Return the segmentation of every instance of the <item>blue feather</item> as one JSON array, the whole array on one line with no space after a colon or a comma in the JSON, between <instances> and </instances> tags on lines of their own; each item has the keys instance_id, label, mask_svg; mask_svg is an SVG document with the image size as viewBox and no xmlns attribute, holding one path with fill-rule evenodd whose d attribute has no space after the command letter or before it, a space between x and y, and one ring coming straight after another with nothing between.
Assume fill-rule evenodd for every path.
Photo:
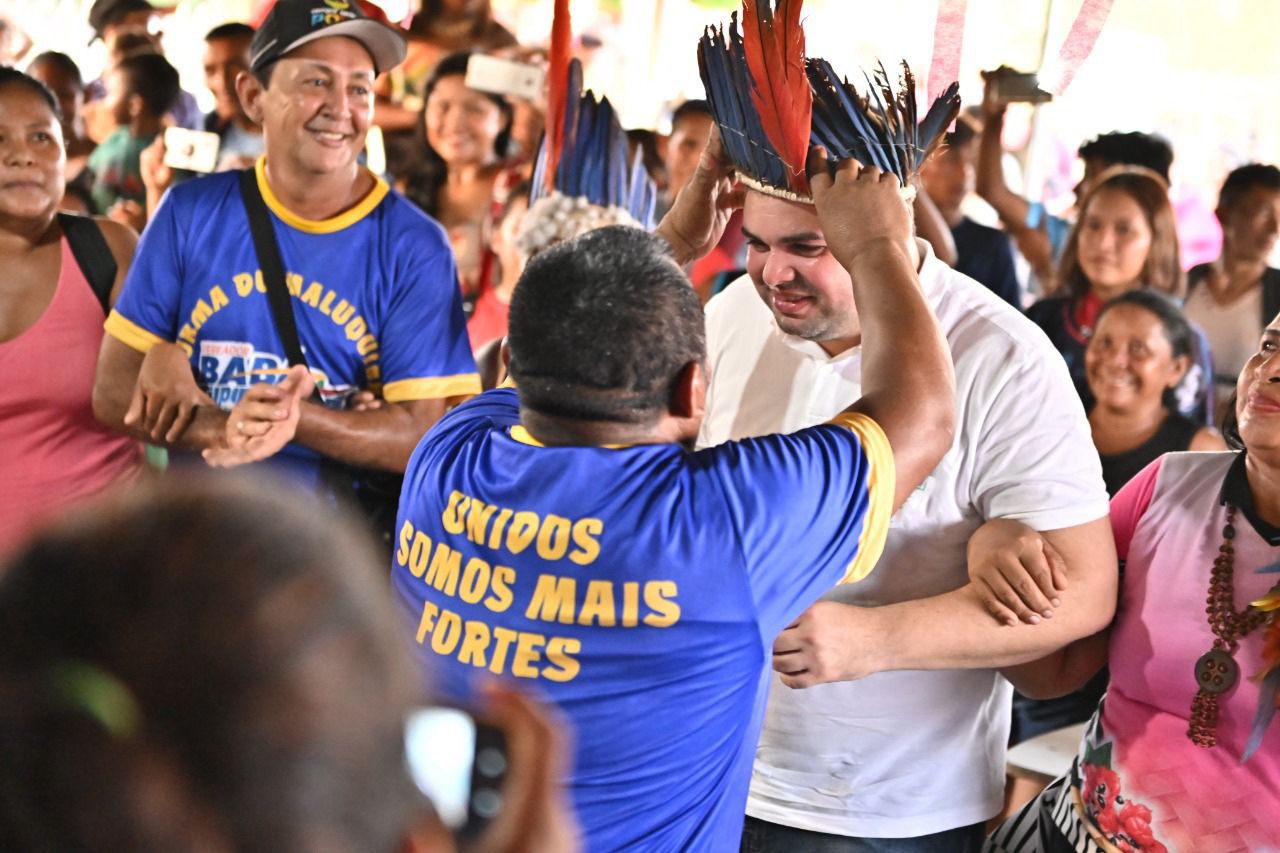
<instances>
[{"instance_id":1,"label":"blue feather","mask_svg":"<svg viewBox=\"0 0 1280 853\"><path fill-rule=\"evenodd\" d=\"M1244 749L1241 759L1241 763L1247 762L1260 746L1270 723L1276 711L1276 702L1277 694L1280 689L1280 667L1270 673L1263 681L1260 689L1258 709L1253 722L1249 739Z\"/></svg>"}]
</instances>

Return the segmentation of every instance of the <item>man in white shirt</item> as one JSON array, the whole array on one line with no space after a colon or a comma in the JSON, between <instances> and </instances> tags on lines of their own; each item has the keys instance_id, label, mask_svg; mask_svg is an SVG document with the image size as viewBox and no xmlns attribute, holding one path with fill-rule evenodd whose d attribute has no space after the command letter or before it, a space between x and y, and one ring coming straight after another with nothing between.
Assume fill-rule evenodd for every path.
<instances>
[{"instance_id":1,"label":"man in white shirt","mask_svg":"<svg viewBox=\"0 0 1280 853\"><path fill-rule=\"evenodd\" d=\"M1106 627L1115 607L1116 565L1100 468L1082 409L1061 359L1038 329L979 284L939 262L918 239L906 247L917 262L922 286L952 349L957 387L957 430L951 451L895 516L877 573L866 581L828 594L774 642L775 679L753 773L742 851L963 851L980 849L984 822L1001 810L1011 694L996 668L1028 660ZM861 335L848 273L832 258L812 204L785 199L732 145L744 128L727 125L715 95L732 95L741 87L718 85L704 38L702 67L729 157L753 189L746 194L743 223L748 245L747 274L708 304L708 355L712 379L699 443L703 446L821 423L859 396ZM1040 616L1018 607L1019 616L1039 624L1007 624L992 617L992 598L1010 599L1013 591L969 583L967 553L983 559L998 542L1013 543L1023 524L1040 532L1064 560L1068 579L1056 608L1045 604ZM689 193L704 192L709 209L729 173L714 144L701 160ZM699 234L689 244L706 243L700 227L676 225L675 234ZM866 150L889 147L891 141L865 138ZM898 175L905 188L912 176L903 167Z\"/></svg>"}]
</instances>

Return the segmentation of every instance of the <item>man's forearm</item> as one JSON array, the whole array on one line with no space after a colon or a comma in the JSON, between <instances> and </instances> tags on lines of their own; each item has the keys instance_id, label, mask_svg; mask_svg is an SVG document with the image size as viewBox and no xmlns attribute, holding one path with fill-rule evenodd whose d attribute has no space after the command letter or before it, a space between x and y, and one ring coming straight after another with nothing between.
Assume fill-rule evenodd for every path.
<instances>
[{"instance_id":1,"label":"man's forearm","mask_svg":"<svg viewBox=\"0 0 1280 853\"><path fill-rule=\"evenodd\" d=\"M354 466L403 473L413 451L427 430L444 414L445 400L422 400L409 403L389 403L369 411L333 410L310 402L304 403L294 440L326 456Z\"/></svg>"},{"instance_id":2,"label":"man's forearm","mask_svg":"<svg viewBox=\"0 0 1280 853\"><path fill-rule=\"evenodd\" d=\"M869 635L879 647L870 671L994 668L1012 666L1041 658L1079 639L1097 633L1109 623L1114 610L1114 598L1108 602L1099 590L1072 590L1054 616L1036 625L1001 625L983 607L981 596L971 584L936 597L865 609Z\"/></svg>"}]
</instances>

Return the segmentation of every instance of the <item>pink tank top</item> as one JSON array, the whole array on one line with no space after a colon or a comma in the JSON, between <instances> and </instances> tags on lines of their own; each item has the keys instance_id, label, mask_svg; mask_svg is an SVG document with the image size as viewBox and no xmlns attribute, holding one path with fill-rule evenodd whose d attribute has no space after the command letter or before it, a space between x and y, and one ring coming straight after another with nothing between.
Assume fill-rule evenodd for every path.
<instances>
[{"instance_id":1,"label":"pink tank top","mask_svg":"<svg viewBox=\"0 0 1280 853\"><path fill-rule=\"evenodd\" d=\"M35 324L12 341L0 342L0 558L20 542L40 521L71 504L101 491L113 482L138 475L142 457L140 444L96 422L90 404L98 355L103 335L103 312L64 238L61 244L61 270L53 300Z\"/></svg>"}]
</instances>

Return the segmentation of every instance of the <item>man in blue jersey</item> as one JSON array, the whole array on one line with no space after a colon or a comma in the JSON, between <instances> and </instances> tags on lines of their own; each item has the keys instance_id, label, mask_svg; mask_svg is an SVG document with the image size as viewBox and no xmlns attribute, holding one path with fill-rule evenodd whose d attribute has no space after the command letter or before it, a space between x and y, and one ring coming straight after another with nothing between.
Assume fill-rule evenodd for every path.
<instances>
[{"instance_id":1,"label":"man in blue jersey","mask_svg":"<svg viewBox=\"0 0 1280 853\"><path fill-rule=\"evenodd\" d=\"M465 703L477 684L494 676L526 685L560 706L574 726L575 761L568 781L589 850L728 850L738 843L773 639L832 583L857 581L872 569L895 508L914 490L949 446L953 428L952 371L939 330L921 295L911 256L909 215L895 179L846 161L832 179L820 150L810 157L816 205L867 325L878 332L866 353L864 395L828 423L806 430L691 452L706 401L705 336L701 306L666 241L634 229L610 226L549 249L531 261L515 291L510 313L510 372L517 388L489 391L453 410L419 443L405 477L392 580L416 652L441 694ZM665 232L672 247L704 242Z\"/></svg>"},{"instance_id":2,"label":"man in blue jersey","mask_svg":"<svg viewBox=\"0 0 1280 853\"><path fill-rule=\"evenodd\" d=\"M267 459L306 482L319 481L325 458L364 468L401 472L421 435L443 414L449 399L478 391L449 244L442 230L357 161L372 117L374 77L403 60L406 45L397 31L369 19L348 0L280 0L251 41L251 73L240 73L236 86L248 117L263 127L266 156L256 164L255 175L279 248L301 348L319 397L307 401L311 381L285 380L289 363L268 299L236 173L217 174L172 188L144 232L134 265L107 325L95 389L95 411L103 422L221 464ZM385 403L375 407L347 405L359 391L372 392ZM279 441L287 424L294 442Z\"/></svg>"}]
</instances>

